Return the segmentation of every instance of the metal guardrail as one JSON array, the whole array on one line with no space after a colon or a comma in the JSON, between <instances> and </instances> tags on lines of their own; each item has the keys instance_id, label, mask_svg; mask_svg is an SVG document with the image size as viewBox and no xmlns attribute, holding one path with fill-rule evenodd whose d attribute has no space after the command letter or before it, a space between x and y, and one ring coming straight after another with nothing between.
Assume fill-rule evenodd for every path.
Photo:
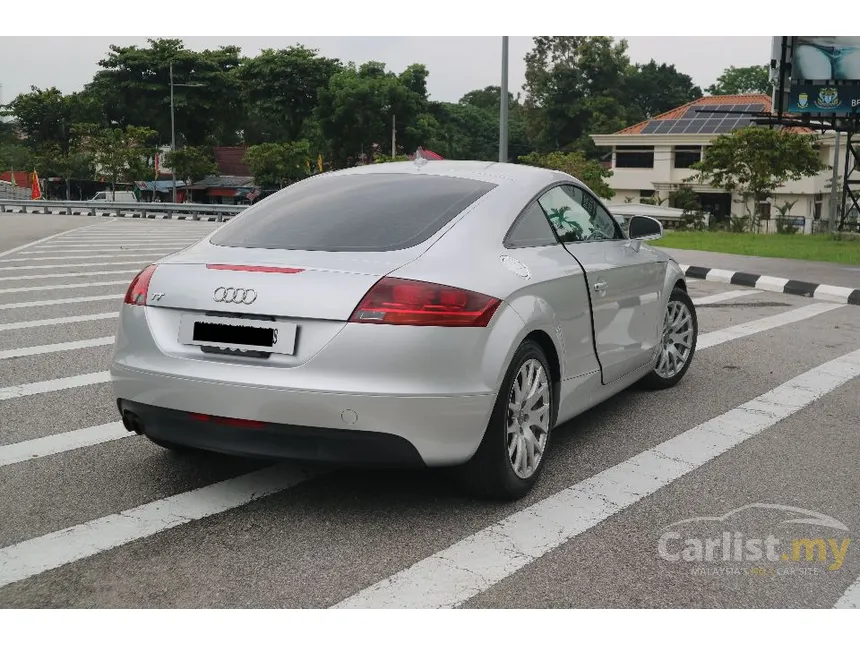
<instances>
[{"instance_id":1,"label":"metal guardrail","mask_svg":"<svg viewBox=\"0 0 860 645\"><path fill-rule=\"evenodd\" d=\"M225 217L230 218L245 210L249 206L237 205L182 203L81 201L17 200L9 199L0 199L0 213L10 212L77 215L85 214L91 216L98 216L100 211L119 216L127 216L145 218L152 218L159 214L166 214L168 219L174 216L184 219L200 219L201 215L214 215L217 221L224 221Z\"/></svg>"}]
</instances>

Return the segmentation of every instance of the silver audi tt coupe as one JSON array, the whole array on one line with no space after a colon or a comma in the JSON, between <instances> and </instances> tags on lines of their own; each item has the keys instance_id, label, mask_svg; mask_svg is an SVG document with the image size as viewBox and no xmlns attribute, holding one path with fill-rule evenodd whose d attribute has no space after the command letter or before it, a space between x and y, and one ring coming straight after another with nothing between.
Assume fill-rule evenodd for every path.
<instances>
[{"instance_id":1,"label":"silver audi tt coupe","mask_svg":"<svg viewBox=\"0 0 860 645\"><path fill-rule=\"evenodd\" d=\"M252 457L374 465L452 467L476 494L511 499L525 495L540 476L554 428L638 381L651 388L671 387L683 377L693 358L698 330L696 313L679 266L667 254L641 243L663 234L658 220L633 215L624 233L602 203L583 183L564 173L527 166L482 162L420 161L379 164L323 174L296 183L253 206L199 242L144 269L132 281L123 304L110 372L124 426L171 450L198 449Z\"/></svg>"}]
</instances>

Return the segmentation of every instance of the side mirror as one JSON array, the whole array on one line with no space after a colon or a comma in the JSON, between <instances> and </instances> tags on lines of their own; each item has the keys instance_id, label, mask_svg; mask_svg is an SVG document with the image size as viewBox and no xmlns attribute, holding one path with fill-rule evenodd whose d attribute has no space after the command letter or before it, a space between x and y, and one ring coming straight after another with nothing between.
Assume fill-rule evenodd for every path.
<instances>
[{"instance_id":1,"label":"side mirror","mask_svg":"<svg viewBox=\"0 0 860 645\"><path fill-rule=\"evenodd\" d=\"M663 235L663 226L659 221L651 217L639 215L635 215L630 218L628 226L628 235L629 239L647 240L660 239Z\"/></svg>"}]
</instances>

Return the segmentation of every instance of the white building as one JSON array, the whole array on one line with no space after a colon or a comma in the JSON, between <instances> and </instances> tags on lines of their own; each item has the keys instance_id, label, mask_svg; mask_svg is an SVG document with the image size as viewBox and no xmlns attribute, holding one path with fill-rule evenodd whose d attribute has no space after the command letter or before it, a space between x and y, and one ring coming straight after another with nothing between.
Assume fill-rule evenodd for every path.
<instances>
[{"instance_id":1,"label":"white building","mask_svg":"<svg viewBox=\"0 0 860 645\"><path fill-rule=\"evenodd\" d=\"M705 97L612 134L590 135L598 147L612 148L612 177L607 181L616 194L610 203L638 202L642 199L655 197L668 200L671 193L679 188L682 182L696 174L689 167L701 159L702 150L716 137L751 123L752 115L772 109L771 99L764 94ZM830 186L832 171L828 170L818 176L788 183L779 188L763 210L774 218L778 213L775 207L797 200L790 212L790 218L803 218L804 231L811 232L814 219L828 220L830 212ZM744 216L747 212L739 194L730 194L706 184L694 183L690 186L698 193L703 209L719 220L728 219L729 215ZM833 162L835 134L815 135L811 130L795 129L819 137L822 159L829 167ZM844 136L839 158L840 182L844 155ZM767 228L775 232L775 224L772 220Z\"/></svg>"}]
</instances>

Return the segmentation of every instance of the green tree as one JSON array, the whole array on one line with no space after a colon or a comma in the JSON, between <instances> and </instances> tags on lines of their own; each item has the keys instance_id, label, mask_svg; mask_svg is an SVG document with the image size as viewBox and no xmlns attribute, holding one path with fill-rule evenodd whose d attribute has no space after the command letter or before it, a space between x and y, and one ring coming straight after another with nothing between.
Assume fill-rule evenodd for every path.
<instances>
[{"instance_id":1,"label":"green tree","mask_svg":"<svg viewBox=\"0 0 860 645\"><path fill-rule=\"evenodd\" d=\"M691 77L676 70L675 65L659 64L653 58L648 64L631 66L627 71L625 80L628 106L631 113L631 117L637 121L650 118L702 97L702 90L694 84ZM637 109L641 114L636 114Z\"/></svg>"},{"instance_id":2,"label":"green tree","mask_svg":"<svg viewBox=\"0 0 860 645\"><path fill-rule=\"evenodd\" d=\"M170 141L170 65L173 64L174 84L180 84L174 90L175 129L178 142L193 146L200 146L213 141L227 144L236 142L242 119L239 79L234 70L240 65L240 49L234 46L222 47L216 50L193 51L185 48L180 39L149 39L147 47L111 45L108 56L99 62L100 69L84 90L88 97L102 105L106 122L126 126L148 127L157 131L159 141Z\"/></svg>"},{"instance_id":3,"label":"green tree","mask_svg":"<svg viewBox=\"0 0 860 645\"><path fill-rule=\"evenodd\" d=\"M430 107L426 95L426 68L422 65L412 65L399 75L386 70L384 63L372 61L357 67L351 63L331 78L328 86L320 89L316 113L324 135L331 143L331 151L337 162L344 163L350 158L357 159L361 154L371 156L376 146L384 150L390 147L392 119L395 123L396 140L401 150L412 151L420 145L428 145L427 140L436 134L438 123L428 111Z\"/></svg>"},{"instance_id":4,"label":"green tree","mask_svg":"<svg viewBox=\"0 0 860 645\"><path fill-rule=\"evenodd\" d=\"M715 138L707 148L703 159L692 167L697 171L697 179L729 192L739 192L745 204L753 200L751 228L755 231L760 215L760 204L772 196L774 191L787 182L814 176L828 168L821 160L818 144L812 135L797 133L786 130L751 126Z\"/></svg>"},{"instance_id":5,"label":"green tree","mask_svg":"<svg viewBox=\"0 0 860 645\"><path fill-rule=\"evenodd\" d=\"M583 182L601 198L609 199L615 194L606 181L613 173L598 162L589 159L580 150L568 153L554 152L546 154L532 153L519 157L520 163L561 171L573 176Z\"/></svg>"},{"instance_id":6,"label":"green tree","mask_svg":"<svg viewBox=\"0 0 860 645\"><path fill-rule=\"evenodd\" d=\"M313 118L320 88L327 87L332 76L343 67L339 60L320 56L316 50L297 45L279 50L265 49L256 57L244 59L236 72L242 101L248 111L244 132L244 142L251 144L298 140L308 120Z\"/></svg>"},{"instance_id":7,"label":"green tree","mask_svg":"<svg viewBox=\"0 0 860 645\"><path fill-rule=\"evenodd\" d=\"M576 149L593 150L589 134L615 131L627 125L631 119L626 93L625 76L630 66L626 41L615 42L611 37L561 36L556 37L540 36L534 38L534 47L526 56L526 96L525 103L529 135L539 152Z\"/></svg>"},{"instance_id":8,"label":"green tree","mask_svg":"<svg viewBox=\"0 0 860 645\"><path fill-rule=\"evenodd\" d=\"M711 95L762 94L770 94L771 88L769 77L770 72L766 64L746 67L738 67L730 66L717 78L717 82L706 88L706 92Z\"/></svg>"},{"instance_id":9,"label":"green tree","mask_svg":"<svg viewBox=\"0 0 860 645\"><path fill-rule=\"evenodd\" d=\"M244 160L254 174L255 181L262 186L277 186L281 188L288 184L302 179L310 175L312 171L311 166L310 147L308 141L298 141L291 143L266 143L250 146L246 152Z\"/></svg>"},{"instance_id":10,"label":"green tree","mask_svg":"<svg viewBox=\"0 0 860 645\"><path fill-rule=\"evenodd\" d=\"M107 178L111 185L113 194L117 182L129 182L141 179L152 169L148 167L148 161L153 146L149 143L157 134L153 129L131 126L123 128L104 128L90 124L80 124L75 127L75 135L81 138L81 151L90 155L97 172Z\"/></svg>"},{"instance_id":11,"label":"green tree","mask_svg":"<svg viewBox=\"0 0 860 645\"><path fill-rule=\"evenodd\" d=\"M218 167L211 148L203 147L186 147L175 151L171 151L165 154L164 164L173 171L175 177L190 182L199 181L205 177L218 174Z\"/></svg>"}]
</instances>

